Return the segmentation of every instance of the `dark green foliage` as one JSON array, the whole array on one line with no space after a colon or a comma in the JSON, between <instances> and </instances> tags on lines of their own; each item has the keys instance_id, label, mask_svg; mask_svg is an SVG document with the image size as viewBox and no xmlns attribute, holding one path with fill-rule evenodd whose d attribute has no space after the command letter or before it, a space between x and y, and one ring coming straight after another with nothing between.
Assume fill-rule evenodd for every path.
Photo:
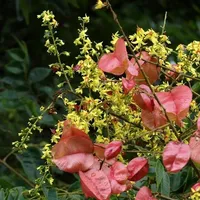
<instances>
[{"instance_id":1,"label":"dark green foliage","mask_svg":"<svg viewBox=\"0 0 200 200\"><path fill-rule=\"evenodd\" d=\"M160 192L165 195L168 196L170 195L170 179L168 173L165 171L164 167L160 161L161 160L157 160L155 168L156 178L157 187L157 191Z\"/></svg>"},{"instance_id":2,"label":"dark green foliage","mask_svg":"<svg viewBox=\"0 0 200 200\"><path fill-rule=\"evenodd\" d=\"M36 168L45 163L40 160L41 156L41 153L39 149L35 148L30 148L25 151L25 152L21 154L17 154L16 157L21 164L24 172L26 176L30 181L34 182L35 180L35 179L39 178L40 175L38 170Z\"/></svg>"},{"instance_id":3,"label":"dark green foliage","mask_svg":"<svg viewBox=\"0 0 200 200\"><path fill-rule=\"evenodd\" d=\"M13 188L9 190L10 189L7 189L3 190L5 189L0 189L0 199L5 200L25 200L25 197L24 199L22 192L23 194L24 188L22 187L16 187L14 188Z\"/></svg>"}]
</instances>

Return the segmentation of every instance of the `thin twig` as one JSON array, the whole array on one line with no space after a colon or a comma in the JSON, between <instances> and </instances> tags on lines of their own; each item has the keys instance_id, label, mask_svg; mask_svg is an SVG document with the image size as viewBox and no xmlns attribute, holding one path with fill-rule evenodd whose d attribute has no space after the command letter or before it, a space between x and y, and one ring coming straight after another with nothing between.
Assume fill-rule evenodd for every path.
<instances>
[{"instance_id":1,"label":"thin twig","mask_svg":"<svg viewBox=\"0 0 200 200\"><path fill-rule=\"evenodd\" d=\"M143 137L144 135L148 135L153 133L159 130L161 130L166 127L169 126L169 123L166 124L161 126L157 128L142 134L135 137L133 137L133 139L137 139Z\"/></svg>"},{"instance_id":2,"label":"thin twig","mask_svg":"<svg viewBox=\"0 0 200 200\"><path fill-rule=\"evenodd\" d=\"M3 159L4 162L6 162L6 161L10 156L16 152L16 149L11 149L13 150L9 152Z\"/></svg>"},{"instance_id":3,"label":"thin twig","mask_svg":"<svg viewBox=\"0 0 200 200\"><path fill-rule=\"evenodd\" d=\"M11 171L24 181L26 184L33 188L34 187L36 186L25 177L18 172L8 164L3 160L5 159L1 160L0 158L0 163L1 163L5 166Z\"/></svg>"},{"instance_id":4,"label":"thin twig","mask_svg":"<svg viewBox=\"0 0 200 200\"><path fill-rule=\"evenodd\" d=\"M65 72L61 61L60 54L58 51L57 45L55 39L52 28L51 26L47 27L49 28L51 34L51 38L52 38L56 53L56 54L58 61L60 67L63 73L67 83L71 91L73 91L73 89L69 80Z\"/></svg>"},{"instance_id":5,"label":"thin twig","mask_svg":"<svg viewBox=\"0 0 200 200\"><path fill-rule=\"evenodd\" d=\"M126 35L118 19L117 15L114 10L113 10L111 5L109 1L110 0L108 0L106 1L109 8L113 16L114 21L116 22L119 27L119 28L123 35L132 53L137 65L138 65L140 70L141 70L142 74L143 75L145 80L151 91L154 97L161 108L166 118L174 132L174 133L176 136L179 141L179 136L177 131L176 129L169 118L167 114L166 110L161 103L156 94L152 86L151 85L147 76L140 64L136 55L135 54L134 49L133 51L133 46Z\"/></svg>"},{"instance_id":6,"label":"thin twig","mask_svg":"<svg viewBox=\"0 0 200 200\"><path fill-rule=\"evenodd\" d=\"M153 62L142 58L141 60L142 60L148 63L152 64L157 65L157 66L167 70L171 71L180 75L181 76L192 79L193 80L195 80L200 81L200 78L194 77L193 77L182 72L179 72L175 70L162 65L161 65L157 62Z\"/></svg>"},{"instance_id":7,"label":"thin twig","mask_svg":"<svg viewBox=\"0 0 200 200\"><path fill-rule=\"evenodd\" d=\"M165 12L164 21L163 23L161 35L163 35L165 32L166 23L167 17L167 12Z\"/></svg>"},{"instance_id":8,"label":"thin twig","mask_svg":"<svg viewBox=\"0 0 200 200\"><path fill-rule=\"evenodd\" d=\"M133 153L142 153L146 154L144 153L149 154L161 154L164 152L155 152L149 151L145 150L147 151L143 150L145 151L139 150L126 150L122 152Z\"/></svg>"},{"instance_id":9,"label":"thin twig","mask_svg":"<svg viewBox=\"0 0 200 200\"><path fill-rule=\"evenodd\" d=\"M116 117L126 122L135 126L139 128L143 128L138 124L130 121L124 117L115 113L112 111L107 109L107 110L101 107L100 108L100 109L106 112L111 115Z\"/></svg>"}]
</instances>

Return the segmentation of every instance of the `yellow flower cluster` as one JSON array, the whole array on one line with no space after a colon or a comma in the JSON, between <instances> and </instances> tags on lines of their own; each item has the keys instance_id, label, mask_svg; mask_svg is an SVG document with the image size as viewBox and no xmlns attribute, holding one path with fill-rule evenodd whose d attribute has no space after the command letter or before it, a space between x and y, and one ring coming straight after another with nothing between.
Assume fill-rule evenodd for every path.
<instances>
[{"instance_id":1,"label":"yellow flower cluster","mask_svg":"<svg viewBox=\"0 0 200 200\"><path fill-rule=\"evenodd\" d=\"M190 59L197 65L199 65L200 61L200 42L198 41L193 41L192 43L188 44L186 48L190 55L189 56Z\"/></svg>"},{"instance_id":2,"label":"yellow flower cluster","mask_svg":"<svg viewBox=\"0 0 200 200\"><path fill-rule=\"evenodd\" d=\"M142 28L138 27L136 33L132 35L129 36L129 38L131 42L134 46L134 51L139 51L144 50L148 52L149 52L150 55L158 57L160 60L160 62L165 61L167 57L172 51L172 49L168 48L166 45L171 43L166 35L160 35L153 30L151 29L144 31ZM151 43L150 45L148 44Z\"/></svg>"},{"instance_id":3,"label":"yellow flower cluster","mask_svg":"<svg viewBox=\"0 0 200 200\"><path fill-rule=\"evenodd\" d=\"M41 158L46 160L48 164L51 164L52 162L52 156L51 151L52 147L51 144L46 144L43 148L42 153L42 157Z\"/></svg>"},{"instance_id":4,"label":"yellow flower cluster","mask_svg":"<svg viewBox=\"0 0 200 200\"><path fill-rule=\"evenodd\" d=\"M200 191L196 192L194 192L189 198L189 199L194 200L199 200L200 198Z\"/></svg>"},{"instance_id":5,"label":"yellow flower cluster","mask_svg":"<svg viewBox=\"0 0 200 200\"><path fill-rule=\"evenodd\" d=\"M182 44L178 45L178 46L176 49L178 54L177 55L178 62L177 63L180 68L181 68L183 73L191 75L193 77L200 77L200 75L197 71L196 69L199 65L200 64L199 53L200 48L199 47L199 42L195 41L185 46ZM186 79L189 81L192 79L188 78Z\"/></svg>"},{"instance_id":6,"label":"yellow flower cluster","mask_svg":"<svg viewBox=\"0 0 200 200\"><path fill-rule=\"evenodd\" d=\"M52 11L47 10L49 11L44 11L39 15L37 15L38 20L39 19L42 18L42 26L49 26L49 25L55 28L58 26L58 22L55 20L55 16Z\"/></svg>"},{"instance_id":7,"label":"yellow flower cluster","mask_svg":"<svg viewBox=\"0 0 200 200\"><path fill-rule=\"evenodd\" d=\"M93 92L97 92L99 89L101 82L101 78L103 75L103 73L97 68L97 64L96 63L92 58L90 55L86 55L85 59L78 62L79 67L80 65L80 69L79 73L81 73L83 80L80 84L76 91L82 93L82 88L90 88Z\"/></svg>"}]
</instances>

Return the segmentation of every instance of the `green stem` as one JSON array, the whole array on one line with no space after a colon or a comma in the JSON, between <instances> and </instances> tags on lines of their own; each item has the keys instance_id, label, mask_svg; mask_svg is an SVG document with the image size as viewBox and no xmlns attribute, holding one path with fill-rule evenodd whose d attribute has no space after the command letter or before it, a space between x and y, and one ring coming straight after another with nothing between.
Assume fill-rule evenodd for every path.
<instances>
[{"instance_id":1,"label":"green stem","mask_svg":"<svg viewBox=\"0 0 200 200\"><path fill-rule=\"evenodd\" d=\"M26 178L18 172L8 164L3 160L5 159L1 160L0 158L0 163L1 163L9 169L9 170L15 174L20 178L28 185L33 188L34 187L35 187L33 183L32 183Z\"/></svg>"},{"instance_id":2,"label":"green stem","mask_svg":"<svg viewBox=\"0 0 200 200\"><path fill-rule=\"evenodd\" d=\"M40 122L41 118L37 117L35 121L29 129L25 136L18 147L13 150L14 151L8 154L9 156L15 152L19 150L20 150L20 149L24 143L28 140L29 134L31 134L32 131L38 122L39 120ZM46 112L48 110L52 107L53 103L50 103L48 107L42 112L40 116L43 116Z\"/></svg>"},{"instance_id":3,"label":"green stem","mask_svg":"<svg viewBox=\"0 0 200 200\"><path fill-rule=\"evenodd\" d=\"M107 110L103 108L100 107L100 109L110 114L111 115L116 117L124 121L137 127L141 129L142 127L140 125L130 121L124 117L115 113L110 110L107 109Z\"/></svg>"},{"instance_id":4,"label":"green stem","mask_svg":"<svg viewBox=\"0 0 200 200\"><path fill-rule=\"evenodd\" d=\"M167 16L167 12L165 12L164 21L162 28L161 36L162 35L163 35L165 31L166 24Z\"/></svg>"},{"instance_id":5,"label":"green stem","mask_svg":"<svg viewBox=\"0 0 200 200\"><path fill-rule=\"evenodd\" d=\"M133 150L126 150L123 152L132 153L138 153L151 154L161 154L164 152L157 152L147 151Z\"/></svg>"},{"instance_id":6,"label":"green stem","mask_svg":"<svg viewBox=\"0 0 200 200\"><path fill-rule=\"evenodd\" d=\"M153 133L159 130L161 130L166 127L169 126L169 123L166 124L161 126L157 128L142 134L135 137L132 139L137 139L143 137L144 135L148 135Z\"/></svg>"},{"instance_id":7,"label":"green stem","mask_svg":"<svg viewBox=\"0 0 200 200\"><path fill-rule=\"evenodd\" d=\"M14 149L8 153L3 159L3 160L5 163L8 158L9 157L16 152L16 149Z\"/></svg>"},{"instance_id":8,"label":"green stem","mask_svg":"<svg viewBox=\"0 0 200 200\"><path fill-rule=\"evenodd\" d=\"M58 50L54 35L52 29L52 28L50 25L49 28L53 42L55 48L56 54L58 61L59 64L64 76L69 87L72 92L73 90L73 89L67 76L64 70L63 66L61 62L60 54Z\"/></svg>"}]
</instances>

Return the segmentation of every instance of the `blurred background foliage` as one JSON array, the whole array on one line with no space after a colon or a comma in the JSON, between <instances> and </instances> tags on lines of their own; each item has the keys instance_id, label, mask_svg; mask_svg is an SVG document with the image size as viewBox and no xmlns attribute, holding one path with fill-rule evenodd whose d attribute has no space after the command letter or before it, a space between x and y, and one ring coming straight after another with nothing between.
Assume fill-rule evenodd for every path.
<instances>
[{"instance_id":1,"label":"blurred background foliage","mask_svg":"<svg viewBox=\"0 0 200 200\"><path fill-rule=\"evenodd\" d=\"M58 82L57 78L48 66L52 62L56 62L55 58L48 55L44 46L44 41L43 37L44 29L37 18L38 14L47 9L53 11L59 24L58 34L60 38L64 40L66 50L71 52L71 56L64 61L69 65L76 62L75 57L78 53L73 43L74 39L78 36L77 31L79 27L78 16L89 15L91 20L89 27L90 39L98 42L103 41L106 45L110 41L112 33L119 31L113 20L111 13L105 9L99 10L94 10L95 0L0 0L0 53L1 57L0 62L0 156L3 158L11 149L11 143L17 139L17 133L27 125L28 119L31 115L38 115L40 106L49 104L58 90L57 86ZM200 1L196 0L179 1L161 0L156 0L152 1L148 0L111 0L113 7L118 15L119 19L127 34L135 33L137 26L147 29L152 28L157 31L160 32L166 10L168 14L166 28L166 33L172 42L171 47L175 48L180 43L186 44L194 40L198 40L200 36ZM24 155L16 155L16 161L10 160L9 162L32 181L37 177L36 167L41 163L39 150L36 147L50 138L51 132L49 128L52 128L58 119L62 120L63 106L58 102L56 106L59 116L47 114L42 122L41 121L44 132L33 137L32 141L33 147L27 150ZM17 186L26 186L22 180L18 179L4 166L0 165L0 186L4 188L11 188ZM0 197L6 193L0 191ZM23 188L16 188L17 192Z\"/></svg>"}]
</instances>

